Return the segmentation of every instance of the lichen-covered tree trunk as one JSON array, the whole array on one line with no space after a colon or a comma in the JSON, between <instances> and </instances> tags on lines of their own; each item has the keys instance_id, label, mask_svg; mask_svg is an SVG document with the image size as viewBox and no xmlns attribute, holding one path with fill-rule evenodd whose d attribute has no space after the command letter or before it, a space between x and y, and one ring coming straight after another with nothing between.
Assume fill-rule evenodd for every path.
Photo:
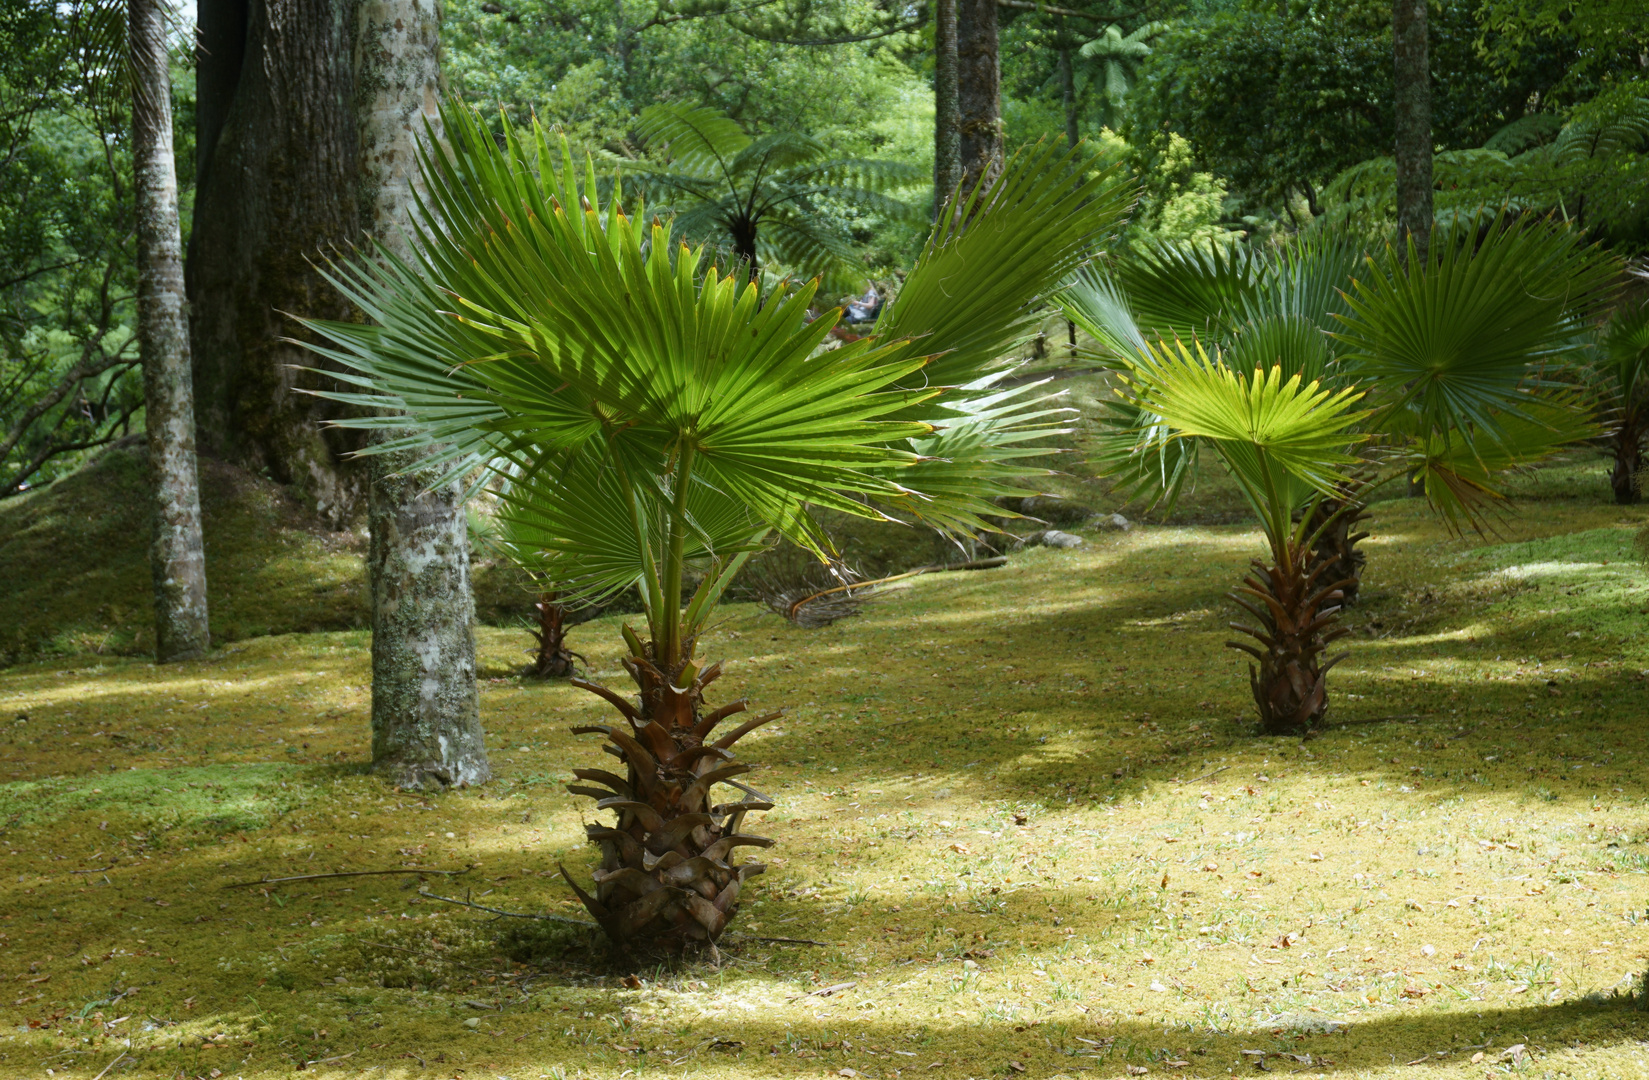
<instances>
[{"instance_id":1,"label":"lichen-covered tree trunk","mask_svg":"<svg viewBox=\"0 0 1649 1080\"><path fill-rule=\"evenodd\" d=\"M284 313L347 320L350 308L311 264L358 234L358 161L350 48L354 0L200 0L197 139L198 185L188 264L196 408L201 451L244 465L289 486L337 527L356 517L364 506L365 470L344 456L361 445L358 436L322 426L343 407L302 393L333 382L315 370L317 357L282 339L303 333Z\"/></svg>"},{"instance_id":2,"label":"lichen-covered tree trunk","mask_svg":"<svg viewBox=\"0 0 1649 1080\"><path fill-rule=\"evenodd\" d=\"M983 178L993 178L1000 172L1003 161L1001 122L998 18L996 0L957 0L958 56L958 89L960 153L964 190L970 190Z\"/></svg>"},{"instance_id":3,"label":"lichen-covered tree trunk","mask_svg":"<svg viewBox=\"0 0 1649 1080\"><path fill-rule=\"evenodd\" d=\"M153 504L151 562L156 620L156 660L162 663L199 656L209 649L208 603L195 444L195 429L172 125L165 17L158 0L129 0L128 22L133 90L133 146L139 276L138 293L138 334L144 377L147 442Z\"/></svg>"},{"instance_id":4,"label":"lichen-covered tree trunk","mask_svg":"<svg viewBox=\"0 0 1649 1080\"><path fill-rule=\"evenodd\" d=\"M467 523L456 483L437 484L440 473L421 468L416 451L372 456L369 510L373 645L373 767L406 788L484 783L491 776L478 711ZM435 0L357 0L353 49L360 165L358 201L362 231L399 256L407 255L406 233L417 179L417 149L427 130L438 137L438 98L440 91L440 8Z\"/></svg>"},{"instance_id":5,"label":"lichen-covered tree trunk","mask_svg":"<svg viewBox=\"0 0 1649 1080\"><path fill-rule=\"evenodd\" d=\"M935 0L935 200L934 211L936 219L945 201L954 191L961 178L960 116L958 98L958 32L956 0Z\"/></svg>"},{"instance_id":6,"label":"lichen-covered tree trunk","mask_svg":"<svg viewBox=\"0 0 1649 1080\"><path fill-rule=\"evenodd\" d=\"M1429 75L1428 18L1427 0L1393 0L1393 21L1395 96L1395 140L1394 151L1399 242L1412 235L1418 256L1425 258L1433 222L1433 184L1431 95Z\"/></svg>"},{"instance_id":7,"label":"lichen-covered tree trunk","mask_svg":"<svg viewBox=\"0 0 1649 1080\"><path fill-rule=\"evenodd\" d=\"M423 788L481 784L491 778L478 711L468 537L456 485L428 488L412 451L377 455L370 501L369 571L372 590L372 756L374 769L404 788Z\"/></svg>"}]
</instances>

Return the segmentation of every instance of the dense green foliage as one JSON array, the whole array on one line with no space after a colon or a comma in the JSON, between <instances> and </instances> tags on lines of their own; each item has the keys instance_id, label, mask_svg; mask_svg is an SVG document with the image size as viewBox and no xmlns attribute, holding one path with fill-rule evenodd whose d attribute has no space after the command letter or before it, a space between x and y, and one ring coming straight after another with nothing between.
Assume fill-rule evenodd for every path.
<instances>
[{"instance_id":1,"label":"dense green foliage","mask_svg":"<svg viewBox=\"0 0 1649 1080\"><path fill-rule=\"evenodd\" d=\"M126 102L105 83L97 55L83 48L97 8L85 4L54 5L32 0L7 0L0 8L0 498L51 478L79 462L77 452L124 434L141 405L132 328L135 270Z\"/></svg>"}]
</instances>

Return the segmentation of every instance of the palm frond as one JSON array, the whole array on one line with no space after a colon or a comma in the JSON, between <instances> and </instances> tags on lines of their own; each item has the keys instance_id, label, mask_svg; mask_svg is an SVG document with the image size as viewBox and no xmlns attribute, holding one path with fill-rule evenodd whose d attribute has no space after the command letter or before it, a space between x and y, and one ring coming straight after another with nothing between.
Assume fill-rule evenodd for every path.
<instances>
[{"instance_id":1,"label":"palm frond","mask_svg":"<svg viewBox=\"0 0 1649 1080\"><path fill-rule=\"evenodd\" d=\"M957 385L973 381L1031 333L1040 317L1039 305L1093 257L1104 240L1116 231L1135 199L1135 189L1116 168L1089 173L1080 150L1064 150L1057 144L1042 144L1019 152L995 182L982 182L956 212L943 215L894 302L884 309L875 327L882 339L919 336L915 347L935 358L922 375L930 385Z\"/></svg>"}]
</instances>

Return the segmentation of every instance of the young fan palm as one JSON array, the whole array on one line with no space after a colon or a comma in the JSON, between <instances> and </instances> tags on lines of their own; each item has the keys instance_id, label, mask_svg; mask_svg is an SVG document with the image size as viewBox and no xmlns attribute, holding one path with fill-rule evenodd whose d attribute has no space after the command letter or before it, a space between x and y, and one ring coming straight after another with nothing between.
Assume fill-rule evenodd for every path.
<instances>
[{"instance_id":1,"label":"young fan palm","mask_svg":"<svg viewBox=\"0 0 1649 1080\"><path fill-rule=\"evenodd\" d=\"M1613 458L1610 482L1616 504L1635 504L1643 498L1644 443L1649 437L1649 301L1618 311L1608 323L1593 350L1592 362L1582 370L1583 378L1608 416L1609 427L1605 443Z\"/></svg>"},{"instance_id":2,"label":"young fan palm","mask_svg":"<svg viewBox=\"0 0 1649 1080\"><path fill-rule=\"evenodd\" d=\"M647 148L665 150L669 162L661 165L644 160L613 159L625 173L634 174L674 212L673 235L697 242L706 242L735 256L754 281L765 265L774 264L809 275L847 275L856 253L850 237L819 214L822 200L871 210L893 218L910 217L913 208L888 193L923 181L922 171L894 161L835 157L821 140L805 133L779 132L752 138L734 121L714 108L657 104L642 110L637 130Z\"/></svg>"},{"instance_id":3,"label":"young fan palm","mask_svg":"<svg viewBox=\"0 0 1649 1080\"><path fill-rule=\"evenodd\" d=\"M445 111L451 149L434 149L421 163L428 192L409 261L354 259L334 279L375 325L316 324L363 393L339 396L369 407L389 403L455 470L507 461L502 512L541 570L588 597L636 587L647 626L622 633L636 698L580 681L619 711L623 722L574 729L601 735L625 773L580 768L574 790L617 818L587 830L603 853L592 890L572 886L613 941L715 941L737 908L742 883L762 866L734 861L737 849L771 842L743 831L747 813L771 808L771 799L736 779L752 767L734 760L734 745L777 713L719 730L746 702L705 703L722 666L700 658L697 645L714 606L743 562L775 532L823 557L828 544L811 514L819 506L861 516L891 515L955 531L979 528L1006 479L1035 472L1020 460L1039 451L1023 444L1057 428L1063 413L1033 390L994 387L1013 365L997 359L1034 329L1039 300L1082 265L1126 210L1130 194L1111 177L1080 174L1062 151L1037 150L1012 163L994 187L973 194L968 213L934 231L900 295L865 339L821 352L834 318L807 319L815 284L769 293L703 264L703 252L674 243L668 223L624 213L617 185L603 206L591 165L582 171L538 129L492 137L467 110ZM693 565L703 574L691 596L684 585ZM354 426L390 427L392 422L367 417ZM718 802L718 784L738 793Z\"/></svg>"},{"instance_id":4,"label":"young fan palm","mask_svg":"<svg viewBox=\"0 0 1649 1080\"><path fill-rule=\"evenodd\" d=\"M1326 486L1243 485L1266 527L1277 563L1251 585L1275 621L1261 638L1269 657L1255 672L1255 696L1267 731L1297 730L1321 722L1327 698L1314 696L1309 664L1295 671L1286 656L1319 651L1326 641L1284 648L1279 633L1326 635L1361 566L1349 529L1371 487L1405 474L1418 476L1432 505L1454 527L1475 523L1500 498L1492 480L1498 472L1533 462L1596 431L1575 398L1549 381L1544 369L1570 347L1578 324L1605 292L1615 268L1581 246L1571 232L1529 220L1438 235L1427 258L1390 252L1365 261L1354 248L1333 240L1313 241L1271 260L1250 253L1166 249L1121 266L1108 278L1087 271L1063 294L1066 312L1100 341L1106 363L1138 385L1146 359L1177 341L1194 341L1235 377L1253 379L1266 370L1359 398L1357 453ZM1155 395L1129 392L1112 405L1098 455L1102 468L1122 478L1132 492L1172 501L1194 471L1202 438L1188 438ZM1294 542L1308 545L1304 555L1279 548L1279 521L1299 522Z\"/></svg>"}]
</instances>

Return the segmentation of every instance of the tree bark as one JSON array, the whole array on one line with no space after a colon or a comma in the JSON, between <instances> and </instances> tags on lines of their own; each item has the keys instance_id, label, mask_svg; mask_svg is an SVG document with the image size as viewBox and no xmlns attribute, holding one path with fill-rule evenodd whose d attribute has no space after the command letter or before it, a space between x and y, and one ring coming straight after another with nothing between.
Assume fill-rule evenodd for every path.
<instances>
[{"instance_id":1,"label":"tree bark","mask_svg":"<svg viewBox=\"0 0 1649 1080\"><path fill-rule=\"evenodd\" d=\"M943 206L955 191L962 175L958 76L958 29L956 0L936 0L935 15L935 187L934 214L937 221Z\"/></svg>"},{"instance_id":2,"label":"tree bark","mask_svg":"<svg viewBox=\"0 0 1649 1080\"><path fill-rule=\"evenodd\" d=\"M1059 49L1058 64L1065 118L1067 145L1074 148L1079 141L1078 114L1071 51L1068 47Z\"/></svg>"},{"instance_id":3,"label":"tree bark","mask_svg":"<svg viewBox=\"0 0 1649 1080\"><path fill-rule=\"evenodd\" d=\"M1431 99L1429 73L1427 0L1393 0L1393 19L1395 102L1395 153L1398 241L1401 252L1406 252L1405 241L1412 236L1417 254L1425 260L1433 221L1433 181Z\"/></svg>"},{"instance_id":4,"label":"tree bark","mask_svg":"<svg viewBox=\"0 0 1649 1080\"><path fill-rule=\"evenodd\" d=\"M997 5L995 0L957 0L959 142L964 191L970 192L983 180L993 180L1001 171L1003 160L1000 99L1000 74Z\"/></svg>"},{"instance_id":5,"label":"tree bark","mask_svg":"<svg viewBox=\"0 0 1649 1080\"><path fill-rule=\"evenodd\" d=\"M156 620L156 660L163 663L200 656L209 649L208 601L197 471L188 323L184 284L164 11L157 0L129 0L129 38L133 92L133 148L139 277L137 304L139 349L144 377L147 442L153 504L151 562Z\"/></svg>"},{"instance_id":6,"label":"tree bark","mask_svg":"<svg viewBox=\"0 0 1649 1080\"><path fill-rule=\"evenodd\" d=\"M454 484L429 489L414 452L375 455L370 505L369 573L372 586L372 766L399 786L413 789L481 784L491 777L478 710L468 542L464 514Z\"/></svg>"},{"instance_id":7,"label":"tree bark","mask_svg":"<svg viewBox=\"0 0 1649 1080\"><path fill-rule=\"evenodd\" d=\"M287 483L336 527L356 517L365 499L364 470L345 461L345 454L361 446L359 436L320 426L343 408L302 392L331 384L315 355L283 339L301 333L284 313L336 319L350 319L350 308L310 264L358 232L358 159L349 43L353 5L347 0L200 0L197 136L199 180L187 271L192 317L195 392L201 449Z\"/></svg>"},{"instance_id":8,"label":"tree bark","mask_svg":"<svg viewBox=\"0 0 1649 1080\"><path fill-rule=\"evenodd\" d=\"M438 484L440 471L419 468L423 454L403 451L372 456L369 510L373 651L372 715L374 768L405 788L480 784L491 778L478 707L468 531L458 484ZM358 201L361 231L404 259L409 252L407 231L419 181L417 153L428 134L439 139L440 9L438 0L356 0L353 55L360 165Z\"/></svg>"}]
</instances>

